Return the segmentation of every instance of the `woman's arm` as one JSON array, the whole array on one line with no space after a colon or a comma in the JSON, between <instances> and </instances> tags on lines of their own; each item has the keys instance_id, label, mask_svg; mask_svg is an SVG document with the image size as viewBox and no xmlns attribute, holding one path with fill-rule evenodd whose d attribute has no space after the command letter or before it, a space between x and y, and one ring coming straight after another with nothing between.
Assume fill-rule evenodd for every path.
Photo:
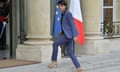
<instances>
[{"instance_id":1,"label":"woman's arm","mask_svg":"<svg viewBox=\"0 0 120 72\"><path fill-rule=\"evenodd\" d=\"M76 37L78 34L77 30L75 26L73 18L71 13L69 12L68 11L67 17L68 23L69 23L72 30L73 37Z\"/></svg>"}]
</instances>

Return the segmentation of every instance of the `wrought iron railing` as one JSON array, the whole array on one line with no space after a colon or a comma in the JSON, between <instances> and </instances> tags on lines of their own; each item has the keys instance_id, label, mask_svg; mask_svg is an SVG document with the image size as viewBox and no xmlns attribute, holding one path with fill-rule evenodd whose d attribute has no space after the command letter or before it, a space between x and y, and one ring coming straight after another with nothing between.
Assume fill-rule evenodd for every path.
<instances>
[{"instance_id":1,"label":"wrought iron railing","mask_svg":"<svg viewBox=\"0 0 120 72\"><path fill-rule=\"evenodd\" d=\"M120 37L120 21L115 21L107 24L101 23L101 28L102 36L105 38L115 38Z\"/></svg>"}]
</instances>

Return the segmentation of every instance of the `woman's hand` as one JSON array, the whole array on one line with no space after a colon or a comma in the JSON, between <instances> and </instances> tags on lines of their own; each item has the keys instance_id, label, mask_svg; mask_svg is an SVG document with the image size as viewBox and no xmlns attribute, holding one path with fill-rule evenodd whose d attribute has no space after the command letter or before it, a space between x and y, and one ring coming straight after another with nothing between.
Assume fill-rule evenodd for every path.
<instances>
[{"instance_id":1,"label":"woman's hand","mask_svg":"<svg viewBox=\"0 0 120 72\"><path fill-rule=\"evenodd\" d=\"M74 41L76 42L77 41L77 37L74 37Z\"/></svg>"}]
</instances>

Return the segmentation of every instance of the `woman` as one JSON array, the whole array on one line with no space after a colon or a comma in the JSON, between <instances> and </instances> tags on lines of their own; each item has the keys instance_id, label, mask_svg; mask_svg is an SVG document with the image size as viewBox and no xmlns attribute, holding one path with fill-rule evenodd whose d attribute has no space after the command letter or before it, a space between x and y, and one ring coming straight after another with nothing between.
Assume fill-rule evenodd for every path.
<instances>
[{"instance_id":1,"label":"woman","mask_svg":"<svg viewBox=\"0 0 120 72\"><path fill-rule=\"evenodd\" d=\"M59 37L53 44L53 48L52 59L51 57L52 61L48 66L49 68L53 68L57 66L57 61L58 47L59 45L64 44L66 45L68 54L72 60L72 61L76 68L76 72L82 72L81 66L80 65L75 55L74 54L72 49L73 45L73 40L76 41L76 38L77 34L78 34L73 21L72 15L67 9L67 3L64 1L62 0L58 2L58 4L59 8L62 13L61 20L61 25L62 31L60 32L60 36Z\"/></svg>"}]
</instances>

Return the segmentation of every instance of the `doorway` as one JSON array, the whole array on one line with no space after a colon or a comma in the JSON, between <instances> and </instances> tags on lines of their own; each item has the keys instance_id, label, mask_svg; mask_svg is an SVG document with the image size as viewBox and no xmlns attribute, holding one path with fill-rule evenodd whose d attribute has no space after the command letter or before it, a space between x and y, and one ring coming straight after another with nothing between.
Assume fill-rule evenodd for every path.
<instances>
[{"instance_id":1,"label":"doorway","mask_svg":"<svg viewBox=\"0 0 120 72\"><path fill-rule=\"evenodd\" d=\"M54 16L55 16L56 12L55 12L55 8L56 8L56 0L53 0L51 1L51 35L52 35L52 31L53 31L53 25L54 25ZM64 44L63 45L60 45L60 48L61 48L61 54L62 54L62 57L67 57L69 55L67 54L66 45ZM68 8L70 4L70 1L69 0L68 1L66 0L68 4ZM73 51L74 51L74 46L73 46ZM75 45L73 44L73 45Z\"/></svg>"},{"instance_id":2,"label":"doorway","mask_svg":"<svg viewBox=\"0 0 120 72\"><path fill-rule=\"evenodd\" d=\"M24 37L27 33L27 0L2 0L4 1L8 1L9 5L9 13L7 17L8 17L8 23L6 25L5 34L7 35L4 35L5 39L4 41L5 43L5 48L7 49L3 50L0 50L0 59L3 59L16 58L16 49L18 44L22 44L24 39Z\"/></svg>"}]
</instances>

